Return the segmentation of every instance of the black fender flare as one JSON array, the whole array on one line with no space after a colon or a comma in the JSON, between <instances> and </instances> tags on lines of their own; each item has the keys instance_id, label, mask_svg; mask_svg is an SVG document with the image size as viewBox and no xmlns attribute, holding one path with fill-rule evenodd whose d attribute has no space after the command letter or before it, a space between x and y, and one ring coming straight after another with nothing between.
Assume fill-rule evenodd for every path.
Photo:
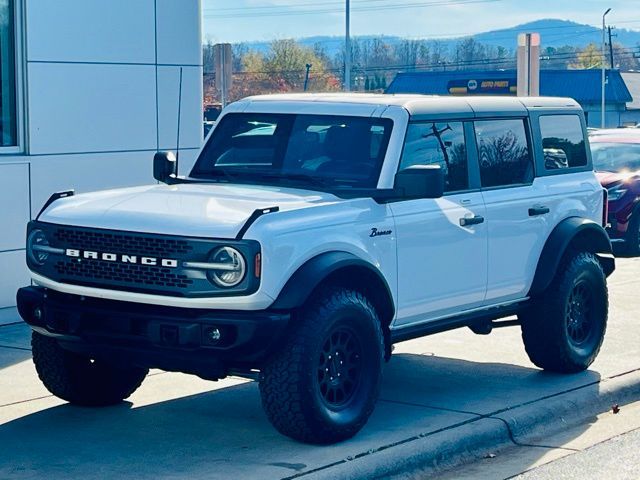
<instances>
[{"instance_id":1,"label":"black fender flare","mask_svg":"<svg viewBox=\"0 0 640 480\"><path fill-rule=\"evenodd\" d=\"M392 294L386 279L377 267L351 253L340 251L333 251L320 254L310 259L297 269L287 282L270 308L276 310L291 310L302 306L318 286L332 274L342 270L355 267L366 272L372 278L377 279L377 283L384 286L393 312L394 307ZM381 299L370 299L375 303Z\"/></svg>"},{"instance_id":2,"label":"black fender flare","mask_svg":"<svg viewBox=\"0 0 640 480\"><path fill-rule=\"evenodd\" d=\"M567 249L572 244L586 251L596 254L612 254L612 246L608 235L603 227L594 221L578 217L570 217L559 223L551 233L545 244L538 262L536 271L529 295L533 296L542 293L550 284L560 264L561 260ZM607 277L615 270L615 262L613 258L599 255L599 260Z\"/></svg>"}]
</instances>

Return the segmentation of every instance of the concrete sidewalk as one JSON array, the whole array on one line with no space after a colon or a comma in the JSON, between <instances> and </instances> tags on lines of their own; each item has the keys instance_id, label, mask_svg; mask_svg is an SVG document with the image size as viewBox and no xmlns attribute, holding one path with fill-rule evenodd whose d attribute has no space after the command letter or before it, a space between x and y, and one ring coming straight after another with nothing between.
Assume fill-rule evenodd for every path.
<instances>
[{"instance_id":1,"label":"concrete sidewalk","mask_svg":"<svg viewBox=\"0 0 640 480\"><path fill-rule=\"evenodd\" d=\"M640 306L637 301L640 259L622 259L610 282L611 310L609 329L600 357L589 371L569 376L549 374L532 367L524 351L518 327L499 330L487 337L479 337L464 329L398 345L385 373L382 396L369 423L357 437L340 445L317 447L299 444L279 435L267 421L261 409L256 383L234 378L215 383L180 374L153 372L126 404L103 409L75 408L53 397L40 385L30 359L28 328L21 324L0 326L0 478L15 479L44 478L260 478L347 478L404 476L417 469L424 474L438 467L493 450L509 442L519 442L577 423L609 408L610 403L625 403L640 398Z\"/></svg>"}]
</instances>

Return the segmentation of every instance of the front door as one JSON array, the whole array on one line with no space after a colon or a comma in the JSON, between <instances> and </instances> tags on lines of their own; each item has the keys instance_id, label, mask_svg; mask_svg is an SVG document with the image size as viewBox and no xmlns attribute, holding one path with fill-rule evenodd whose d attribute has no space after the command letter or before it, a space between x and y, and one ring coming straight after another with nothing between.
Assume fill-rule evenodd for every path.
<instances>
[{"instance_id":1,"label":"front door","mask_svg":"<svg viewBox=\"0 0 640 480\"><path fill-rule=\"evenodd\" d=\"M410 124L401 162L400 169L419 164L438 164L444 169L446 181L445 196L439 199L419 199L392 203L391 208L394 215L397 244L398 282L398 312L396 325L406 325L428 321L482 305L485 296L487 277L487 224L482 194L473 188L470 176L465 137L465 130L472 131L462 122L422 122Z\"/></svg>"}]
</instances>

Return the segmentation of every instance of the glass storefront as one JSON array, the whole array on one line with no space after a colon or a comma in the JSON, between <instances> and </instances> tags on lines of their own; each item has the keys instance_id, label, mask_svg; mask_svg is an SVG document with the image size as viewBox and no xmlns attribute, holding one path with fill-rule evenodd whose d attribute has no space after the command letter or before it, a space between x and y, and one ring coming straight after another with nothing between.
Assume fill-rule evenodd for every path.
<instances>
[{"instance_id":1,"label":"glass storefront","mask_svg":"<svg viewBox=\"0 0 640 480\"><path fill-rule=\"evenodd\" d=\"M17 146L17 139L15 67L15 27L14 0L0 0L0 147Z\"/></svg>"}]
</instances>

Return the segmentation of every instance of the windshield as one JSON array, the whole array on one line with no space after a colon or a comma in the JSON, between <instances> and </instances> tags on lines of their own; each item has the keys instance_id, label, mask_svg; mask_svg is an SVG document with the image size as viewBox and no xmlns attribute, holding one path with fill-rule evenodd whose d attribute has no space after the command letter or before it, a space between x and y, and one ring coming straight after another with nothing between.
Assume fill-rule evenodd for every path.
<instances>
[{"instance_id":1,"label":"windshield","mask_svg":"<svg viewBox=\"0 0 640 480\"><path fill-rule=\"evenodd\" d=\"M193 178L239 183L252 183L286 185L292 184L319 189L354 188L375 188L387 148L393 124L391 120L366 117L290 114L230 113L223 117L211 136L191 172Z\"/></svg>"},{"instance_id":2,"label":"windshield","mask_svg":"<svg viewBox=\"0 0 640 480\"><path fill-rule=\"evenodd\" d=\"M615 172L640 170L640 144L624 143L591 143L591 147L594 167L595 170Z\"/></svg>"}]
</instances>

